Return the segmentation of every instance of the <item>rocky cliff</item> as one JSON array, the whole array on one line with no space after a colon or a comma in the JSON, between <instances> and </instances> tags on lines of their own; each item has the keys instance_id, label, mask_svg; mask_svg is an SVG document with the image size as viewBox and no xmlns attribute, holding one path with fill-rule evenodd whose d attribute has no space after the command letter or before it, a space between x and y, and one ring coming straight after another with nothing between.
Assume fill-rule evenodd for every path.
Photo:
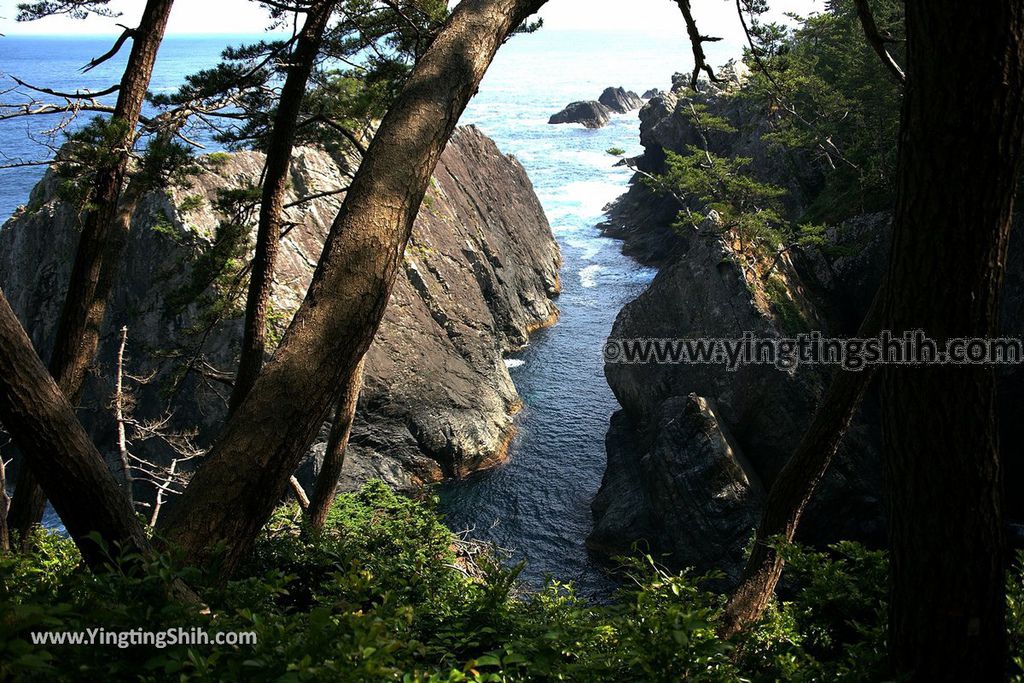
<instances>
[{"instance_id":1,"label":"rocky cliff","mask_svg":"<svg viewBox=\"0 0 1024 683\"><path fill-rule=\"evenodd\" d=\"M474 127L457 130L439 164L421 210L380 331L368 354L365 378L343 480L346 489L374 477L404 489L489 467L501 461L514 430L513 417L520 403L502 356L526 344L531 331L556 321L560 254L542 209L523 168ZM248 187L258 179L264 160L260 153L205 156L201 171L186 185L148 194L136 209L122 273L104 329L97 366L83 400L81 415L103 451L112 452L115 426L109 410L117 342L121 326L128 326L127 373L146 382L129 381L136 395L136 420L168 420L168 429L193 433L199 445L209 445L225 415L225 399L239 348L245 272L240 267L254 236L242 240L240 253L216 256L228 249L228 229L218 203L225 190ZM51 173L35 188L29 205L0 229L0 284L45 358L50 350L76 240L76 213L61 199L60 180ZM273 334L281 333L304 294L343 194L317 198L289 210L271 309ZM289 203L345 187L346 164L314 149L298 149L292 163ZM169 456L157 438L133 444L138 455L159 459ZM304 467L304 479L311 479L324 443L317 444Z\"/></svg>"},{"instance_id":2,"label":"rocky cliff","mask_svg":"<svg viewBox=\"0 0 1024 683\"><path fill-rule=\"evenodd\" d=\"M600 492L594 502L595 528L587 543L601 554L621 553L640 541L675 565L724 570L734 578L742 566L743 550L759 519L763 497L801 437L830 378L827 368L808 366L786 371L769 366L746 366L731 372L721 365L605 365L606 377L622 408L613 416L607 436L608 465ZM611 208L604 232L624 240L624 251L661 269L647 290L619 313L611 338L740 338L747 331L758 337L789 337L797 330L817 330L837 336L851 335L863 317L884 271L889 243L889 217L883 214L861 215L829 229L825 247L798 250L780 265L769 288L753 282L736 249L709 221L698 230L672 228L680 204L637 183ZM839 454L805 516L799 537L817 545L845 538L880 544L884 539L878 400L872 393L855 420ZM732 72L732 85L705 89L694 99L733 124L737 132L713 134L708 142L716 155L752 157L751 170L759 179L788 187L788 211L799 214L802 197L792 171L761 138L763 132L744 99L727 96L741 78ZM700 140L684 110L690 104L681 79L670 92L657 94L640 113L643 156L631 162L648 174L664 171L665 149L682 152ZM1012 253L1004 307L1005 333L1020 336L1024 322L1020 284L1024 270L1024 247L1018 239ZM1020 371L1004 376L1003 413L1020 415ZM1019 420L1006 420L1004 444L1008 452L1020 445Z\"/></svg>"}]
</instances>

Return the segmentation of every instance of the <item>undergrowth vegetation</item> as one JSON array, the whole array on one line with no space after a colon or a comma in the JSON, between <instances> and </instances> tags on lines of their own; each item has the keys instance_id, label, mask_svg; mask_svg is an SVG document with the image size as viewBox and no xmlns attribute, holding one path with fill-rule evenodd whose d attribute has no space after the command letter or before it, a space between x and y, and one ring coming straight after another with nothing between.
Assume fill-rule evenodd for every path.
<instances>
[{"instance_id":1,"label":"undergrowth vegetation","mask_svg":"<svg viewBox=\"0 0 1024 683\"><path fill-rule=\"evenodd\" d=\"M73 543L57 534L40 531L32 554L0 557L0 679L76 680L485 681L782 681L885 680L886 563L884 555L848 542L824 552L788 547L788 584L784 601L773 607L757 628L737 639L721 640L714 630L724 598L702 588L702 578L664 571L649 557L625 562L623 588L604 605L577 598L571 586L553 582L536 592L526 592L516 583L517 572L488 559L470 572L456 551L455 538L429 504L400 497L376 482L355 494L340 496L322 535L311 537L295 508L281 507L264 531L253 558L236 579L222 586L212 582L210 572L178 567L172 554L164 554L137 573L122 572L123 561L111 561L110 572L98 575L82 567ZM33 645L32 632L86 632L100 627L107 632L174 629L256 633L256 645L135 646ZM1018 663L1022 652L1024 581L1017 571L1009 583L1010 629ZM167 599L163 586L176 575L198 590L206 607L198 608Z\"/></svg>"}]
</instances>

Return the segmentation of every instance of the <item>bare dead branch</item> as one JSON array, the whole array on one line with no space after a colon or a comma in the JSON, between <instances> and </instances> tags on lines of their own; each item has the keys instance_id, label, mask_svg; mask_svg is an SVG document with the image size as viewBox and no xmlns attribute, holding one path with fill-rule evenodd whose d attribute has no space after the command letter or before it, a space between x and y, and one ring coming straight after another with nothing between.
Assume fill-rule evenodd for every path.
<instances>
[{"instance_id":1,"label":"bare dead branch","mask_svg":"<svg viewBox=\"0 0 1024 683\"><path fill-rule=\"evenodd\" d=\"M297 207L316 200L342 194L348 191L348 187L327 191L326 191L303 197L283 206L285 210Z\"/></svg>"},{"instance_id":2,"label":"bare dead branch","mask_svg":"<svg viewBox=\"0 0 1024 683\"><path fill-rule=\"evenodd\" d=\"M73 93L62 92L39 86L33 85L13 75L8 76L20 86L39 93L45 94L64 99L81 99L94 100L100 97L112 94L120 90L120 84L115 84L101 91L87 91L77 90Z\"/></svg>"},{"instance_id":3,"label":"bare dead branch","mask_svg":"<svg viewBox=\"0 0 1024 683\"><path fill-rule=\"evenodd\" d=\"M117 427L118 451L124 477L126 493L130 504L134 505L133 486L133 481L131 469L128 457L128 444L126 436L125 417L125 397L123 381L124 375L124 353L127 341L128 326L123 326L120 331L120 340L116 360L116 370L114 404L115 419Z\"/></svg>"},{"instance_id":4,"label":"bare dead branch","mask_svg":"<svg viewBox=\"0 0 1024 683\"><path fill-rule=\"evenodd\" d=\"M93 59L85 66L81 69L82 73L88 72L117 55L127 40L135 37L135 30L118 24L124 29L122 33L108 51L99 57Z\"/></svg>"},{"instance_id":5,"label":"bare dead branch","mask_svg":"<svg viewBox=\"0 0 1024 683\"><path fill-rule=\"evenodd\" d=\"M699 30L692 12L691 0L676 0L685 20L695 63L691 76L691 88L696 89L700 72L705 71L712 83L724 83L723 79L719 78L708 63L703 47L704 42L721 42L722 38L702 35Z\"/></svg>"},{"instance_id":6,"label":"bare dead branch","mask_svg":"<svg viewBox=\"0 0 1024 683\"><path fill-rule=\"evenodd\" d=\"M299 124L296 128L301 128L318 123L324 124L347 139L355 148L361 156L365 156L367 148L352 131L326 116L322 114L318 114Z\"/></svg>"},{"instance_id":7,"label":"bare dead branch","mask_svg":"<svg viewBox=\"0 0 1024 683\"><path fill-rule=\"evenodd\" d=\"M289 478L289 484L303 513L308 510L310 505L310 501L304 489L298 480L294 475Z\"/></svg>"},{"instance_id":8,"label":"bare dead branch","mask_svg":"<svg viewBox=\"0 0 1024 683\"><path fill-rule=\"evenodd\" d=\"M10 551L10 540L9 531L7 523L7 515L10 505L10 498L7 493L6 488L6 467L2 455L0 455L0 556Z\"/></svg>"}]
</instances>

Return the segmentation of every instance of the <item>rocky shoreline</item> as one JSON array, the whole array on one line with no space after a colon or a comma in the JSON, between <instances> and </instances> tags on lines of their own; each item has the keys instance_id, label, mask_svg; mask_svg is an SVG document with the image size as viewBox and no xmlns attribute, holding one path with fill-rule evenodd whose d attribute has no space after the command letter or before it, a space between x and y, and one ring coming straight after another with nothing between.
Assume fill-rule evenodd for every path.
<instances>
[{"instance_id":1,"label":"rocky shoreline","mask_svg":"<svg viewBox=\"0 0 1024 683\"><path fill-rule=\"evenodd\" d=\"M502 356L525 345L531 333L558 320L560 254L546 217L522 166L473 126L457 130L434 173L378 335L367 356L365 379L341 485L347 491L375 477L402 491L495 466L505 458L521 403ZM167 429L190 435L198 446L208 446L225 416L225 401L241 335L240 307L233 303L214 316L212 305L225 299L224 282L209 287L195 286L224 232L216 205L219 191L248 186L258 178L264 160L260 153L215 154L201 160L202 171L185 186L147 194L135 212L121 276L104 329L98 360L79 411L101 451L114 458L115 424L110 409L116 347L122 325L129 327L125 373L148 380L134 387L136 420L167 420ZM0 229L0 284L44 358L49 353L75 247L77 216L61 198L60 181L52 172L34 189L30 202ZM273 334L280 334L303 297L342 194L305 202L287 216L295 224L284 236L272 304ZM306 147L295 153L288 202L345 186L346 161ZM165 463L172 455L159 438L132 444L135 455ZM330 428L327 423L301 470L300 480L312 481Z\"/></svg>"},{"instance_id":2,"label":"rocky shoreline","mask_svg":"<svg viewBox=\"0 0 1024 683\"><path fill-rule=\"evenodd\" d=\"M724 571L728 580L738 577L747 544L760 517L764 495L800 439L830 378L821 366L782 371L769 366L748 366L732 372L719 365L605 365L605 375L621 406L607 432L608 464L600 492L592 504L595 526L587 545L600 556L623 554L639 543L671 566ZM800 248L778 265L773 293L766 297L749 284L735 247L708 223L697 230L672 227L680 208L675 199L658 195L638 181L610 207L602 232L623 241L623 252L660 270L648 289L619 313L610 338L739 338L747 331L759 337L792 337L794 324L833 336L853 335L881 280L887 258L890 217L885 214L865 214L828 229L825 246ZM876 546L885 542L885 513L882 499L880 418L877 394L871 392L853 423L838 456L805 514L797 539L817 546L848 538ZM727 96L740 80L725 70L734 80L720 89L705 87L694 98L712 114L730 120L737 132L710 138L711 151L717 155L750 157L753 175L765 182L784 184L783 160L767 145L742 99ZM665 149L681 153L699 137L681 110L689 103L685 79L678 78L670 92L656 94L640 113L643 156L629 161L646 174L664 172ZM1006 335L1021 336L1024 319L1024 249L1018 239L1012 246L1003 316ZM1019 369L1002 377L1003 446L1009 454L1023 443L1019 427L1021 374ZM1020 484L1022 467L1007 466L1007 488ZM789 210L799 213L800 192L788 194ZM1020 514L1020 502L1009 501L1010 513Z\"/></svg>"}]
</instances>

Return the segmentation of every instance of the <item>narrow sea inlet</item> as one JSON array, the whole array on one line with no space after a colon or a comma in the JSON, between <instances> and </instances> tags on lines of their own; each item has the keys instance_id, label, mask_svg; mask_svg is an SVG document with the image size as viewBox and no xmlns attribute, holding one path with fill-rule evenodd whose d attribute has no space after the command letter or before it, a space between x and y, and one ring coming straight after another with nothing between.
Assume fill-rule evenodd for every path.
<instances>
[{"instance_id":1,"label":"narrow sea inlet","mask_svg":"<svg viewBox=\"0 0 1024 683\"><path fill-rule=\"evenodd\" d=\"M611 585L588 556L583 542L592 527L590 503L598 489L605 466L604 435L616 403L603 375L601 349L617 312L640 293L654 273L621 254L619 242L601 236L597 228L605 206L626 191L631 174L605 151L616 146L631 155L640 154L638 114L617 115L607 127L591 131L577 125L548 126L547 119L571 101L594 99L609 85L639 91L668 86L672 73L687 61L686 42L663 35L579 33L542 30L537 34L518 37L503 48L460 124L475 124L525 166L546 211L564 258L559 324L534 334L528 348L506 360L524 404L506 466L442 487L442 509L450 526L513 551L515 560L529 559L523 579L535 587L547 577L574 582L584 595L604 595ZM102 89L115 80L123 64L117 59L83 76L77 70L107 47L102 38L18 38L0 42L3 68L29 82L44 81L67 87ZM254 37L234 36L170 37L164 43L151 91L172 92L186 75L215 64L224 46L253 41ZM43 171L41 166L0 171L0 215L7 216L25 201ZM39 157L43 151L15 125L0 130L0 148L7 157ZM44 119L27 122L39 134L47 127ZM637 58L619 59L628 52ZM219 148L208 141L209 152ZM55 514L47 520L58 525Z\"/></svg>"}]
</instances>

